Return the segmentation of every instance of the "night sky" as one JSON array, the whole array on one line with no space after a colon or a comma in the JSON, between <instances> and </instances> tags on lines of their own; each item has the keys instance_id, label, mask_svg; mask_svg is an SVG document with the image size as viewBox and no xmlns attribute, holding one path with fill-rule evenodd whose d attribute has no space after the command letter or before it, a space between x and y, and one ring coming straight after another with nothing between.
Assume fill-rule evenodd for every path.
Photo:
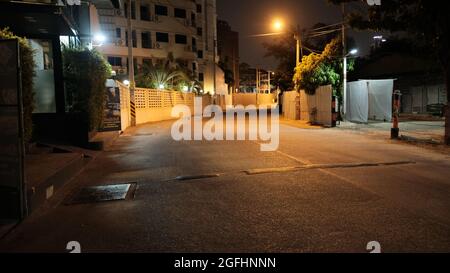
<instances>
[{"instance_id":1,"label":"night sky","mask_svg":"<svg viewBox=\"0 0 450 273\"><path fill-rule=\"evenodd\" d=\"M334 24L342 21L342 17L340 7L328 4L327 0L217 0L217 12L220 20L224 20L229 22L233 30L240 32L240 56L241 62L247 62L253 66L257 66L263 68L272 69L276 67L276 63L271 58L264 58L265 50L261 43L269 41L274 38L267 37L263 38L257 38L247 37L250 35L272 32L271 27L272 20L277 17L283 19L286 25L293 25L300 24L301 28L310 28L315 24L319 22L327 24ZM349 35L353 36L356 40L361 55L366 55L369 51L369 47L372 41L373 33L366 33L350 31ZM365 8L365 3L357 3L348 8Z\"/></svg>"}]
</instances>

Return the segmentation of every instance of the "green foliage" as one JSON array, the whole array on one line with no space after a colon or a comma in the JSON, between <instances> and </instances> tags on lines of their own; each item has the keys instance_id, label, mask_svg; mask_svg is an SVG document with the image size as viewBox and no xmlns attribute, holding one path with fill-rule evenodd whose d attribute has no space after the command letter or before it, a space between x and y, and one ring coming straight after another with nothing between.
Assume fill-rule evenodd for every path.
<instances>
[{"instance_id":1,"label":"green foliage","mask_svg":"<svg viewBox=\"0 0 450 273\"><path fill-rule=\"evenodd\" d=\"M18 39L19 43L20 56L21 74L22 94L23 98L24 126L24 142L26 143L30 141L32 137L33 128L32 119L32 115L34 108L34 98L33 83L33 79L35 75L35 63L33 58L34 52L26 38L19 37L14 35L8 28L3 28L5 29L0 29L0 40L7 39Z\"/></svg>"},{"instance_id":2,"label":"green foliage","mask_svg":"<svg viewBox=\"0 0 450 273\"><path fill-rule=\"evenodd\" d=\"M334 39L329 43L326 46L324 50L321 54L313 53L303 57L302 61L299 66L295 69L295 73L293 80L296 85L298 90L303 89L309 94L314 94L316 89L320 86L327 85L332 85L334 94L341 98L340 91L342 84L342 74L343 70L342 57L341 59L342 53L341 39L339 37ZM350 59L347 67L348 71L354 70L354 61Z\"/></svg>"},{"instance_id":3,"label":"green foliage","mask_svg":"<svg viewBox=\"0 0 450 273\"><path fill-rule=\"evenodd\" d=\"M101 126L103 117L103 113L105 102L105 83L107 79L111 74L111 67L100 53L96 50L63 48L63 59L64 74L66 97L66 104L68 112L77 113L83 113L87 114L89 123L89 129L94 130Z\"/></svg>"},{"instance_id":4,"label":"green foliage","mask_svg":"<svg viewBox=\"0 0 450 273\"><path fill-rule=\"evenodd\" d=\"M296 57L296 42L292 34L296 30L292 29L292 31L280 36L274 36L273 40L269 43L264 43L263 46L265 47L266 51L265 57L270 57L275 59L279 62L275 72L274 83L279 86L283 90L292 90L294 87L292 80L294 73L293 67L295 67Z\"/></svg>"},{"instance_id":5,"label":"green foliage","mask_svg":"<svg viewBox=\"0 0 450 273\"><path fill-rule=\"evenodd\" d=\"M228 62L226 62L220 61L218 65L222 70L224 73L225 83L229 85L233 85L235 82L234 76L232 71L229 69L228 68Z\"/></svg>"},{"instance_id":6,"label":"green foliage","mask_svg":"<svg viewBox=\"0 0 450 273\"><path fill-rule=\"evenodd\" d=\"M362 30L387 31L393 33L399 32L408 36L413 46L422 49L426 49L427 58L433 57L441 64L444 77L446 77L447 87L450 87L450 21L450 6L446 4L440 4L435 1L425 0L391 0L389 1L382 1L382 6L374 6L348 14L347 19L350 26L355 29ZM340 4L344 2L355 2L358 0L328 0L334 4ZM448 102L450 102L450 91L447 97Z\"/></svg>"},{"instance_id":7,"label":"green foliage","mask_svg":"<svg viewBox=\"0 0 450 273\"><path fill-rule=\"evenodd\" d=\"M195 77L191 71L179 61L174 60L170 53L166 62L157 64L144 64L140 72L136 77L136 86L144 88L159 89L162 85L166 90L185 91L195 93L200 93L203 89L202 84L194 78Z\"/></svg>"}]
</instances>

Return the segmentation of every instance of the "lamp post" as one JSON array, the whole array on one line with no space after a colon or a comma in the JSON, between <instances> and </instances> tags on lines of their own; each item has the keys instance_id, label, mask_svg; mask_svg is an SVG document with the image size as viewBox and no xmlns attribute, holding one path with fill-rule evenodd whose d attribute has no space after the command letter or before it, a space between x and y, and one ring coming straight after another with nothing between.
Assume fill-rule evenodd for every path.
<instances>
[{"instance_id":1,"label":"lamp post","mask_svg":"<svg viewBox=\"0 0 450 273\"><path fill-rule=\"evenodd\" d=\"M297 25L297 29L294 33L294 38L296 41L296 65L298 66L301 62L301 60L303 56L303 52L301 36L301 30L299 25ZM264 37L280 35L285 34L285 32L283 32L284 25L282 21L278 19L274 20L273 23L272 28L277 32L271 33L259 34L253 35L248 36L250 37Z\"/></svg>"},{"instance_id":2,"label":"lamp post","mask_svg":"<svg viewBox=\"0 0 450 273\"><path fill-rule=\"evenodd\" d=\"M347 106L347 63L347 58L351 55L355 55L359 52L358 51L357 49L353 49L348 53L347 54L344 50L343 63L343 111L344 117L345 117Z\"/></svg>"},{"instance_id":3,"label":"lamp post","mask_svg":"<svg viewBox=\"0 0 450 273\"><path fill-rule=\"evenodd\" d=\"M136 125L135 108L135 88L134 65L133 51L132 22L132 7L131 0L127 0L127 9L128 7L127 16L127 20L128 38L127 36L128 44L128 68L129 80L130 100L131 108L132 112L130 122L132 127Z\"/></svg>"},{"instance_id":4,"label":"lamp post","mask_svg":"<svg viewBox=\"0 0 450 273\"><path fill-rule=\"evenodd\" d=\"M300 27L301 26L297 25L296 33L294 34L294 38L296 41L296 67L300 65L303 55L302 45L301 36L301 32Z\"/></svg>"}]
</instances>

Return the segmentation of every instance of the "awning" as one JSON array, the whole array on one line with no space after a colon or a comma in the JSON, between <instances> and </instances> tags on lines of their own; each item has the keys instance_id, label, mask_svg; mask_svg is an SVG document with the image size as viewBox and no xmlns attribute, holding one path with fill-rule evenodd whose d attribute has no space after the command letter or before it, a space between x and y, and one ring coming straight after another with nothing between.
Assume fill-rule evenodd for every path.
<instances>
[{"instance_id":1,"label":"awning","mask_svg":"<svg viewBox=\"0 0 450 273\"><path fill-rule=\"evenodd\" d=\"M59 6L51 4L47 4L23 2L6 2L0 1L0 28L9 27L9 29L19 36L31 37L39 35L48 35L71 36L77 35L76 27L70 16L64 6Z\"/></svg>"}]
</instances>

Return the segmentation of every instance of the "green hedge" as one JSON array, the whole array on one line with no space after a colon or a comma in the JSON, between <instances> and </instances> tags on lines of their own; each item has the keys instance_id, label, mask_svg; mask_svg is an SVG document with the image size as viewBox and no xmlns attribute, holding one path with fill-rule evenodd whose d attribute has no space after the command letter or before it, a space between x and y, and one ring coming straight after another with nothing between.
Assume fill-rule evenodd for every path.
<instances>
[{"instance_id":1,"label":"green hedge","mask_svg":"<svg viewBox=\"0 0 450 273\"><path fill-rule=\"evenodd\" d=\"M5 29L0 29L0 40L9 39L18 39L19 42L20 54L21 74L22 86L24 121L24 142L27 143L31 140L32 136L33 128L32 119L32 115L34 108L34 100L33 79L35 75L35 63L33 58L34 52L26 38L19 37L13 34L8 28L3 28Z\"/></svg>"},{"instance_id":2,"label":"green hedge","mask_svg":"<svg viewBox=\"0 0 450 273\"><path fill-rule=\"evenodd\" d=\"M66 105L68 112L75 113L82 113L88 115L89 128L92 132L101 126L103 117L103 112L105 104L105 83L111 74L111 66L98 51L86 49L77 49L63 48L63 57L64 77L66 96Z\"/></svg>"}]
</instances>

